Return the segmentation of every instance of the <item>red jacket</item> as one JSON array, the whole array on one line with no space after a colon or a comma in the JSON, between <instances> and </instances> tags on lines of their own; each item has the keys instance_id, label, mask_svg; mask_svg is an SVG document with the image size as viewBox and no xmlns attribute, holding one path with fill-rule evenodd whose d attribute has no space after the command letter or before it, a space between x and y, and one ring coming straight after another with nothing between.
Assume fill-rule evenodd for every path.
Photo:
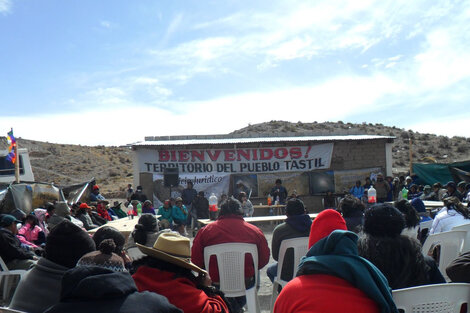
<instances>
[{"instance_id":1,"label":"red jacket","mask_svg":"<svg viewBox=\"0 0 470 313\"><path fill-rule=\"evenodd\" d=\"M270 253L269 247L263 232L257 227L244 221L243 217L238 215L226 215L220 217L214 222L199 230L194 240L191 252L192 256L192 262L204 269L204 248L208 246L224 243L252 243L257 245L258 253L258 265L259 269L263 268L269 261ZM220 282L217 265L215 256L211 256L209 274L214 282ZM254 277L254 271L251 256L246 254L245 263L245 278Z\"/></svg>"},{"instance_id":2,"label":"red jacket","mask_svg":"<svg viewBox=\"0 0 470 313\"><path fill-rule=\"evenodd\" d=\"M175 278L175 274L170 272L162 271L158 269L145 266L141 266L133 276L135 282L139 292L148 291L157 293L166 297L170 303L184 311L184 313L229 313L228 307L220 296L209 297L204 291L196 288L196 284L187 278L181 277Z\"/></svg>"},{"instance_id":3,"label":"red jacket","mask_svg":"<svg viewBox=\"0 0 470 313\"><path fill-rule=\"evenodd\" d=\"M274 309L274 313L331 313L344 312L377 313L381 312L379 306L371 299L367 297L365 293L344 280L334 276L322 274L314 274L312 275L303 275L295 278L288 283L282 290L275 303Z\"/></svg>"}]
</instances>

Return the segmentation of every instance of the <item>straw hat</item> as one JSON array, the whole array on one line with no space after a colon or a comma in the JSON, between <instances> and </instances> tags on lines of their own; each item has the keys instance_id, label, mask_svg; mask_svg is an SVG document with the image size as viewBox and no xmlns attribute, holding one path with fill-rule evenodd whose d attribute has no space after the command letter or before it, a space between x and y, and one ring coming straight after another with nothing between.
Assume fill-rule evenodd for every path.
<instances>
[{"instance_id":1,"label":"straw hat","mask_svg":"<svg viewBox=\"0 0 470 313\"><path fill-rule=\"evenodd\" d=\"M206 274L208 273L191 262L190 239L174 232L169 232L167 233L163 233L159 235L153 247L148 247L138 243L136 244L142 253L147 255L176 265L185 268L201 273Z\"/></svg>"}]
</instances>

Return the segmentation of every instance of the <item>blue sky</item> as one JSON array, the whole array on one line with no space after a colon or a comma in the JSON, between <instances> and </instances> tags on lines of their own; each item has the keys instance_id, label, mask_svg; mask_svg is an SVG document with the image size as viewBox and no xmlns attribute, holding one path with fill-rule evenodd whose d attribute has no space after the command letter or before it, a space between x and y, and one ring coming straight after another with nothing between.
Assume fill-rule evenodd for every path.
<instances>
[{"instance_id":1,"label":"blue sky","mask_svg":"<svg viewBox=\"0 0 470 313\"><path fill-rule=\"evenodd\" d=\"M5 133L13 126L16 136L43 141L92 145L120 145L143 140L144 136L227 133L251 124L274 120L311 122L332 121L381 123L422 132L470 137L470 109L470 1L346 1L205 1L43 0L0 0L0 129Z\"/></svg>"}]
</instances>

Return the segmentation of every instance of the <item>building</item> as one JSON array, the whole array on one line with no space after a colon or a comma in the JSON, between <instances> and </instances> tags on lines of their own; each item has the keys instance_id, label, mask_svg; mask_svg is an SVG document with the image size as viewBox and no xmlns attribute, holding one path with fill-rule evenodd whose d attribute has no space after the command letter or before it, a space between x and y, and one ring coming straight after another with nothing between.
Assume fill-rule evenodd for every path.
<instances>
[{"instance_id":1,"label":"building","mask_svg":"<svg viewBox=\"0 0 470 313\"><path fill-rule=\"evenodd\" d=\"M365 178L380 172L392 176L392 144L395 137L368 135L325 136L285 136L244 137L232 135L214 135L212 136L188 136L146 137L145 141L133 144L134 158L134 184L143 186L145 192L150 199L162 201L170 196L170 188L164 187L164 174L167 168L178 168L179 182L171 188L172 197L177 196L186 185L187 180L193 181L195 190L205 190L207 198L213 192L219 197L224 193L230 195L242 190L246 191L254 204L265 203L269 192L276 179L280 178L289 192L296 191L311 211L318 210L321 205L321 200L327 191L340 194L347 190L358 180L364 182Z\"/></svg>"}]
</instances>

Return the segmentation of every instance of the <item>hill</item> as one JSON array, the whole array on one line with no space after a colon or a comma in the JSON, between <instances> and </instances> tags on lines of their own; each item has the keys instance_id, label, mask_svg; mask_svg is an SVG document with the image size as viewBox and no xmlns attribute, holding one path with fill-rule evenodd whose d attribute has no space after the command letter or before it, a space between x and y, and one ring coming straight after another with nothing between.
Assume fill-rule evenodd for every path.
<instances>
[{"instance_id":1,"label":"hill","mask_svg":"<svg viewBox=\"0 0 470 313\"><path fill-rule=\"evenodd\" d=\"M132 167L132 150L128 147L83 146L79 145L56 144L18 138L18 145L29 150L32 166L36 181L53 182L59 185L67 185L85 181L95 177L104 195L109 198L115 198L124 197L124 191L128 183L132 183L133 178ZM393 148L393 164L394 172L406 172L409 165L409 141L412 141L413 162L427 162L448 163L470 159L470 138L437 136L433 134L425 134L408 130L376 124L367 123L357 124L339 122L309 123L294 123L282 121L272 121L263 123L251 125L233 132L231 134L283 134L300 135L304 134L323 135L337 135L360 134L396 136ZM6 137L0 137L0 147L7 147Z\"/></svg>"}]
</instances>

